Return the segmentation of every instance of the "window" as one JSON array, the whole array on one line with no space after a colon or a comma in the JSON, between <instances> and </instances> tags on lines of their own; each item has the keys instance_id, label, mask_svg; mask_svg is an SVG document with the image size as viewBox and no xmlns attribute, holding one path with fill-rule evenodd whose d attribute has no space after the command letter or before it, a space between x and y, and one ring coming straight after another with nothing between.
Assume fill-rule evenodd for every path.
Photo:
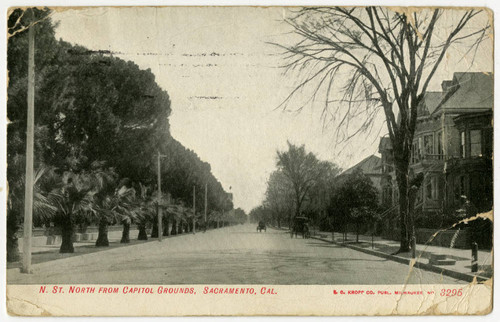
<instances>
[{"instance_id":1,"label":"window","mask_svg":"<svg viewBox=\"0 0 500 322\"><path fill-rule=\"evenodd\" d=\"M423 152L423 141L421 137L419 137L418 140L418 159L420 160L422 156Z\"/></svg>"},{"instance_id":2,"label":"window","mask_svg":"<svg viewBox=\"0 0 500 322\"><path fill-rule=\"evenodd\" d=\"M426 198L428 200L438 200L439 196L439 189L438 185L439 181L437 180L440 178L433 176L435 177L428 178L426 182L425 188Z\"/></svg>"},{"instance_id":3,"label":"window","mask_svg":"<svg viewBox=\"0 0 500 322\"><path fill-rule=\"evenodd\" d=\"M431 134L429 135L425 135L423 139L424 145L424 153L427 155L431 155L434 153L433 148L433 135Z\"/></svg>"},{"instance_id":4,"label":"window","mask_svg":"<svg viewBox=\"0 0 500 322\"><path fill-rule=\"evenodd\" d=\"M433 177L431 178L432 192L432 199L434 200L438 200L439 198L440 193L439 192L439 178L437 177Z\"/></svg>"},{"instance_id":5,"label":"window","mask_svg":"<svg viewBox=\"0 0 500 322\"><path fill-rule=\"evenodd\" d=\"M412 163L416 163L420 161L420 152L419 148L418 141L417 141L413 143L411 153L411 159Z\"/></svg>"},{"instance_id":6,"label":"window","mask_svg":"<svg viewBox=\"0 0 500 322\"><path fill-rule=\"evenodd\" d=\"M470 133L470 156L481 156L481 130L471 130Z\"/></svg>"},{"instance_id":7,"label":"window","mask_svg":"<svg viewBox=\"0 0 500 322\"><path fill-rule=\"evenodd\" d=\"M432 181L429 177L426 181L425 189L426 193L426 198L427 200L431 200L432 198Z\"/></svg>"},{"instance_id":8,"label":"window","mask_svg":"<svg viewBox=\"0 0 500 322\"><path fill-rule=\"evenodd\" d=\"M463 159L464 158L466 157L465 146L466 148L465 141L465 132L461 132L460 135L461 139L460 148L460 155Z\"/></svg>"},{"instance_id":9,"label":"window","mask_svg":"<svg viewBox=\"0 0 500 322\"><path fill-rule=\"evenodd\" d=\"M411 162L413 163L417 163L421 160L422 150L422 138L418 138L412 145L411 156Z\"/></svg>"},{"instance_id":10,"label":"window","mask_svg":"<svg viewBox=\"0 0 500 322\"><path fill-rule=\"evenodd\" d=\"M437 149L436 154L443 156L444 154L442 142L443 142L443 134L442 132L438 132L437 134L436 143Z\"/></svg>"}]
</instances>

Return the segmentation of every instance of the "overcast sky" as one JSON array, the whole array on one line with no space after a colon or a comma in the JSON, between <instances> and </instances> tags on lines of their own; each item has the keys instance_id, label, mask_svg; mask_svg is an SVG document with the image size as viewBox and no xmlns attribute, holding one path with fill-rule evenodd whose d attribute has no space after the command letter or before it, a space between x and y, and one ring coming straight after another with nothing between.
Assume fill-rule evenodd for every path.
<instances>
[{"instance_id":1,"label":"overcast sky","mask_svg":"<svg viewBox=\"0 0 500 322\"><path fill-rule=\"evenodd\" d=\"M79 44L95 50L111 50L115 56L136 62L142 69L150 68L160 86L169 93L172 103L171 134L186 147L192 149L204 160L211 164L213 172L227 191L232 186L235 206L249 211L262 201L268 176L275 168L277 149L285 149L287 139L296 144L303 144L321 159L334 162L345 169L377 151L379 137L386 133L380 114L378 125L368 137L359 138L343 149L334 144L333 129L322 125L319 110L311 108L298 113L276 109L293 88L295 80L283 77L277 48L267 43L292 41L289 28L283 21L288 11L282 8L94 8L56 12L52 19L59 24L56 36L74 44ZM471 67L450 59L445 61L431 88L438 91L441 80L451 77L454 71L474 70L491 71L491 46L482 46L478 54L482 58Z\"/></svg>"}]
</instances>

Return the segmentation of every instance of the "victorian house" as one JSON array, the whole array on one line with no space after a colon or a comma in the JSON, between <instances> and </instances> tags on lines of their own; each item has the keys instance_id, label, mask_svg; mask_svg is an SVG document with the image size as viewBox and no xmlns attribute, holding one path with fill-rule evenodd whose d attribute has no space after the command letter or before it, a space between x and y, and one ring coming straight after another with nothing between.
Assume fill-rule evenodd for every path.
<instances>
[{"instance_id":1,"label":"victorian house","mask_svg":"<svg viewBox=\"0 0 500 322\"><path fill-rule=\"evenodd\" d=\"M411 178L419 173L424 173L424 181L416 201L416 211L432 223L434 218L437 223L443 216L452 214L462 207L466 201L479 211L486 211L492 209L493 199L492 139L493 135L492 119L493 109L493 75L485 73L455 73L452 79L442 81L442 92L427 92L418 110L417 124L412 149L410 166ZM392 159L392 149L389 137L383 137L380 141L381 166L382 178L380 184L382 202L388 208L397 206L397 187Z\"/></svg>"}]
</instances>

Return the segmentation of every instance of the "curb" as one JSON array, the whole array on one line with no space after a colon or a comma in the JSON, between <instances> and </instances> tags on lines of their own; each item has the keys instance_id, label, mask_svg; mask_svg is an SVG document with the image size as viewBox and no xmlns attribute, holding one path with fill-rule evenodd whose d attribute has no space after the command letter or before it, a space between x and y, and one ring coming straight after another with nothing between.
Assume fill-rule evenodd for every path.
<instances>
[{"instance_id":1,"label":"curb","mask_svg":"<svg viewBox=\"0 0 500 322\"><path fill-rule=\"evenodd\" d=\"M484 282L490 279L486 277L459 272L429 264L418 261L416 261L414 267L441 274L457 279L464 280L462 281L472 282L476 278L477 282ZM389 254L369 249L359 247L348 244L344 244L328 240L323 238L310 236L313 239L320 240L329 243L338 245L344 247L350 248L357 251L387 259L403 264L409 265L411 261L410 259Z\"/></svg>"}]
</instances>

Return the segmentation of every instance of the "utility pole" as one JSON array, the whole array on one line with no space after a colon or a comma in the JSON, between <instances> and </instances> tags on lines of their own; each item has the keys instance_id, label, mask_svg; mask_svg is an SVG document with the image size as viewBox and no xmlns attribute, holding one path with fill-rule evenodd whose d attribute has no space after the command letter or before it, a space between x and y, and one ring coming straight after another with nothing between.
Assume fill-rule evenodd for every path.
<instances>
[{"instance_id":1,"label":"utility pole","mask_svg":"<svg viewBox=\"0 0 500 322\"><path fill-rule=\"evenodd\" d=\"M197 233L196 232L196 186L193 186L193 224L193 234Z\"/></svg>"},{"instance_id":2,"label":"utility pole","mask_svg":"<svg viewBox=\"0 0 500 322\"><path fill-rule=\"evenodd\" d=\"M25 186L25 203L24 216L23 239L23 258L22 273L32 273L31 266L31 261L32 227L33 195L33 167L34 131L34 101L35 79L35 73L34 69L35 65L34 56L34 30L35 26L34 24L29 27L28 32L28 84L27 103L28 107L27 116L27 128L26 151L26 163ZM34 21L34 16L33 9L31 9L33 21Z\"/></svg>"},{"instance_id":3,"label":"utility pole","mask_svg":"<svg viewBox=\"0 0 500 322\"><path fill-rule=\"evenodd\" d=\"M205 185L205 196L204 219L204 231L208 230L207 229L207 182Z\"/></svg>"},{"instance_id":4,"label":"utility pole","mask_svg":"<svg viewBox=\"0 0 500 322\"><path fill-rule=\"evenodd\" d=\"M158 241L161 242L162 240L163 231L162 222L162 207L160 204L162 198L161 187L161 156L159 150L158 153L158 165L157 170L158 190Z\"/></svg>"},{"instance_id":5,"label":"utility pole","mask_svg":"<svg viewBox=\"0 0 500 322\"><path fill-rule=\"evenodd\" d=\"M158 201L158 241L161 242L162 240L163 233L162 214L162 207L160 204L162 199L161 184L161 158L163 157L167 157L167 155L162 155L158 150L157 163L158 161L157 169L158 197L157 195Z\"/></svg>"}]
</instances>

